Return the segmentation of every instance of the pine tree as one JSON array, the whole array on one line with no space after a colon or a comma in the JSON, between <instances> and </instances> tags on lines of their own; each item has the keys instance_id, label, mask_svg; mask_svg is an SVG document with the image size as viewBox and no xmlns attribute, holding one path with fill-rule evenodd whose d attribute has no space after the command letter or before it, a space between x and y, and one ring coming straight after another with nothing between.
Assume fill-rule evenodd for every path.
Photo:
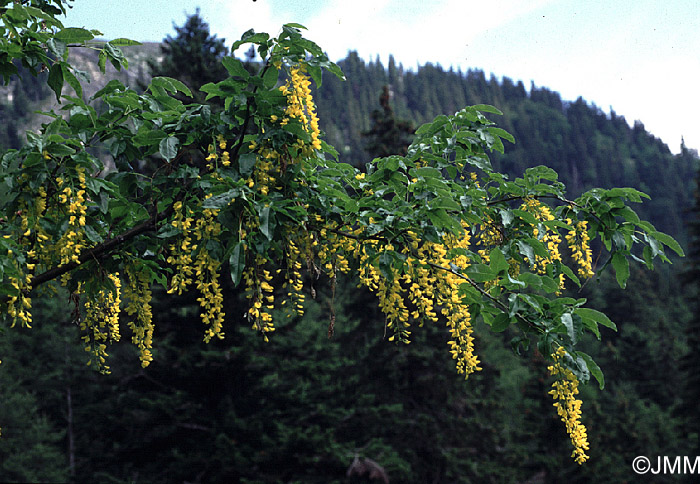
<instances>
[{"instance_id":1,"label":"pine tree","mask_svg":"<svg viewBox=\"0 0 700 484\"><path fill-rule=\"evenodd\" d=\"M148 62L153 76L164 76L176 78L186 84L193 91L193 100L181 95L181 101L203 103L207 94L198 91L201 86L210 82L218 82L227 77L227 73L221 62L222 58L228 54L228 49L225 45L225 39L218 39L216 35L210 35L209 26L201 17L197 8L195 15L189 15L183 27L174 27L177 33L175 37L168 35L161 47L163 58L161 62Z\"/></svg>"}]
</instances>

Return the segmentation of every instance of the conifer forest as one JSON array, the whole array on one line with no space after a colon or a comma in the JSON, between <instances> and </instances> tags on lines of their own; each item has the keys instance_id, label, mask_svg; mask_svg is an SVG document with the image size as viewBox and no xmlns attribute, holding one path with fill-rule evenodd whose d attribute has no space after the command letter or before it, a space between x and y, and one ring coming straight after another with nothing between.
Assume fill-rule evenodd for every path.
<instances>
[{"instance_id":1,"label":"conifer forest","mask_svg":"<svg viewBox=\"0 0 700 484\"><path fill-rule=\"evenodd\" d=\"M0 381L0 482L125 483L559 483L696 482L693 475L638 476L631 466L636 456L700 456L700 204L698 151L684 144L677 155L643 126L582 99L563 100L556 89L428 64L412 69L350 54L335 64L298 23L267 33L249 31L235 39L217 38L197 11L159 44L121 38L105 42L96 31L61 24L67 0L0 1Z\"/></svg>"}]
</instances>

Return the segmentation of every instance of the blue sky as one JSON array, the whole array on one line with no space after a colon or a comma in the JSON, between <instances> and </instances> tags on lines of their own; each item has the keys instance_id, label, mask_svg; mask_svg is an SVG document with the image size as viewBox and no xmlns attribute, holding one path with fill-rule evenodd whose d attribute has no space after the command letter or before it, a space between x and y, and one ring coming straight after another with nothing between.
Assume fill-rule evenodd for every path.
<instances>
[{"instance_id":1,"label":"blue sky","mask_svg":"<svg viewBox=\"0 0 700 484\"><path fill-rule=\"evenodd\" d=\"M64 24L99 29L109 38L127 37L143 41L160 41L199 6L213 33L232 42L250 28L276 34L283 23L298 22L308 27L307 37L321 45L333 60L340 60L351 50L357 50L367 61L379 55L385 62L390 53L408 69L430 61L446 67L475 68L523 82L528 89L532 82L561 93L565 100L574 100L580 96L607 112L611 108L631 122L641 120L650 132L665 141L673 152L678 152L682 135L690 148L700 148L700 2L693 0L330 0L203 0L197 1L177 0L76 0Z\"/></svg>"}]
</instances>

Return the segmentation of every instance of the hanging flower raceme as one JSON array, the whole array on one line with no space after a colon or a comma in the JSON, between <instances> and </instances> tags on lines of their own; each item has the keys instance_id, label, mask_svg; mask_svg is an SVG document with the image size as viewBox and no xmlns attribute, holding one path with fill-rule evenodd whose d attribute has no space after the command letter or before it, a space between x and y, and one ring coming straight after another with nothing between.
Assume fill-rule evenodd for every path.
<instances>
[{"instance_id":1,"label":"hanging flower raceme","mask_svg":"<svg viewBox=\"0 0 700 484\"><path fill-rule=\"evenodd\" d=\"M200 218L196 221L193 233L196 238L199 249L194 264L196 284L201 296L197 299L201 306L200 316L202 320L208 327L205 333L204 341L209 342L213 336L223 340L224 334L222 330L224 318L222 289L219 283L219 270L221 263L211 255L206 246L207 241L214 239L221 233L221 225L215 220L219 210L209 209L204 209Z\"/></svg>"},{"instance_id":2,"label":"hanging flower raceme","mask_svg":"<svg viewBox=\"0 0 700 484\"><path fill-rule=\"evenodd\" d=\"M105 364L107 356L107 343L120 340L119 321L121 298L121 283L118 272L107 276L108 282L85 302L85 319L80 322L80 329L85 333L82 338L85 345L85 351L89 353L91 357L87 364L91 365L95 362L95 366L101 373L110 374L110 367ZM77 290L79 294L82 290L82 283Z\"/></svg>"},{"instance_id":3,"label":"hanging flower raceme","mask_svg":"<svg viewBox=\"0 0 700 484\"><path fill-rule=\"evenodd\" d=\"M572 225L573 229L569 231L565 237L569 248L571 250L572 256L578 267L578 274L584 278L589 278L595 275L592 269L592 252L589 245L590 239L587 230L587 221L580 221L574 224L570 219L566 219L567 224Z\"/></svg>"},{"instance_id":4,"label":"hanging flower raceme","mask_svg":"<svg viewBox=\"0 0 700 484\"><path fill-rule=\"evenodd\" d=\"M535 256L535 261L530 261L534 266L536 271L541 274L545 274L547 265L557 261L561 262L561 255L559 249L561 242L561 237L556 230L543 224L537 226L532 228L534 237L538 239L545 247L548 253L548 257ZM555 218L550 209L536 199L532 198L527 198L521 209L532 213L538 221L545 222L554 220ZM564 274L559 274L559 290L564 290ZM540 227L544 228L540 234Z\"/></svg>"},{"instance_id":5,"label":"hanging flower raceme","mask_svg":"<svg viewBox=\"0 0 700 484\"><path fill-rule=\"evenodd\" d=\"M221 232L221 225L215 220L219 211L214 209L203 209L199 217L195 219L180 200L173 205L174 213L171 225L181 231L180 235L170 247L170 255L166 261L175 267L175 273L170 282L168 293L175 293L182 294L193 282L200 293L200 297L196 300L201 304L200 316L202 320L208 327L205 333L204 340L208 343L213 336L222 339L224 335L222 330L224 318L222 290L219 281L219 270L221 263L211 255L207 247L207 241L217 238Z\"/></svg>"},{"instance_id":6,"label":"hanging flower raceme","mask_svg":"<svg viewBox=\"0 0 700 484\"><path fill-rule=\"evenodd\" d=\"M285 110L285 115L280 122L282 126L286 125L290 119L294 119L300 122L303 128L311 136L311 141L310 145L299 139L296 144L304 156L310 156L314 150L320 150L321 148L319 121L310 87L311 82L307 73L306 73L306 64L302 62L291 68L291 77L284 86L280 86L280 90L287 98L287 106Z\"/></svg>"},{"instance_id":7,"label":"hanging flower raceme","mask_svg":"<svg viewBox=\"0 0 700 484\"><path fill-rule=\"evenodd\" d=\"M167 262L175 267L175 273L171 280L168 294L176 293L179 295L183 293L192 282L192 276L194 271L193 266L192 252L197 248L192 246L191 227L194 219L186 213L186 208L181 201L177 201L173 206L174 214L171 224L173 227L180 230L182 234L170 247L170 254L167 259Z\"/></svg>"},{"instance_id":8,"label":"hanging flower raceme","mask_svg":"<svg viewBox=\"0 0 700 484\"><path fill-rule=\"evenodd\" d=\"M58 198L59 202L68 215L68 221L67 228L63 235L56 244L59 254L61 266L70 262L80 263L79 257L82 250L86 247L84 231L84 227L86 223L86 186L85 169L79 166L76 170L78 177L78 185L77 189L70 186L64 186L66 181L60 176L57 181L60 190ZM64 283L68 280L64 277L63 281Z\"/></svg>"},{"instance_id":9,"label":"hanging flower raceme","mask_svg":"<svg viewBox=\"0 0 700 484\"><path fill-rule=\"evenodd\" d=\"M263 334L264 341L269 341L268 334L275 330L271 313L274 308L274 287L270 284L273 277L269 270L265 269L264 265L267 261L263 258L257 255L255 265L247 268L243 273L243 280L245 284L245 293L246 297L251 303L247 315L249 322L252 322L252 329L259 331Z\"/></svg>"},{"instance_id":10,"label":"hanging flower raceme","mask_svg":"<svg viewBox=\"0 0 700 484\"><path fill-rule=\"evenodd\" d=\"M131 264L126 266L125 272L128 282L124 289L124 295L128 302L125 310L128 315L136 317L127 324L133 333L132 342L139 350L139 356L143 368L147 367L151 363L153 359L151 351L152 347L152 340L154 329L152 318L150 279L143 270L139 270L135 265Z\"/></svg>"},{"instance_id":11,"label":"hanging flower raceme","mask_svg":"<svg viewBox=\"0 0 700 484\"><path fill-rule=\"evenodd\" d=\"M571 370L563 367L562 359L568 354L563 347L559 347L556 352L551 355L555 363L548 367L551 376L555 376L556 380L552 385L553 389L549 393L555 400L554 407L564 423L574 449L571 455L578 464L583 464L589 457L585 453L589 448L586 428L581 422L581 401L574 396L578 394L578 380Z\"/></svg>"},{"instance_id":12,"label":"hanging flower raceme","mask_svg":"<svg viewBox=\"0 0 700 484\"><path fill-rule=\"evenodd\" d=\"M474 340L471 314L467 305L463 301L458 291L463 279L453 272L448 272L438 280L438 302L442 308L442 312L446 319L450 333L451 339L448 343L459 374L464 374L466 379L471 373L481 370L479 359L474 355ZM469 258L461 253L451 258L447 257L448 250L459 249L468 250L470 243L470 235L466 223L462 222L463 232L459 235L449 235L444 239L445 244L443 248L445 253L438 262L441 267L449 267L464 270L471 264Z\"/></svg>"}]
</instances>

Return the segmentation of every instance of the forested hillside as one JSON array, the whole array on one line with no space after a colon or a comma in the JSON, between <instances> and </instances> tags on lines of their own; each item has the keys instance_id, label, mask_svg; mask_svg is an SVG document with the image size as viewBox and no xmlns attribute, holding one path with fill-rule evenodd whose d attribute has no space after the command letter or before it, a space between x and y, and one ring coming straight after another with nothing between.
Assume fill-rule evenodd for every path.
<instances>
[{"instance_id":1,"label":"forested hillside","mask_svg":"<svg viewBox=\"0 0 700 484\"><path fill-rule=\"evenodd\" d=\"M680 283L683 261L665 270L646 272L634 264L627 290L620 290L611 274L593 279L566 294L574 298L586 297L617 324L618 333L602 328L603 346L592 337L580 342L606 373L606 387L601 391L595 383L582 388L585 421L591 442L590 461L580 467L569 458L570 444L553 409L545 360L537 350L518 345L516 328L494 334L482 320L475 322L476 349L484 369L465 380L454 373L454 363L447 349L444 324L416 328L412 345L396 345L386 342L384 320L375 296L348 276L319 286L308 276L307 287L314 287L303 317L282 318L268 344L243 321L244 294L225 281L226 338L203 344L196 295L191 291L174 302L154 288L153 310L156 333L153 364L141 369L135 348L121 342L110 347L112 375L100 375L85 366L85 352L75 344L81 334L66 310L72 303L66 292L37 301L33 330L21 328L0 334L0 404L0 481L151 483L195 482L290 483L608 483L637 482L630 466L635 455L688 455L698 435L689 433L686 423L696 407L692 392L678 391L697 369L679 358L690 353L686 333L692 310L685 287ZM348 80L344 82L327 75L315 95L321 127L344 161L360 167L376 155L367 134L376 128L384 86L388 86L390 115L416 127L442 113L451 114L467 105L487 103L504 111L496 121L517 140L492 157L495 168L519 177L526 168L542 164L555 168L574 196L591 187L633 186L652 195L637 211L686 245L689 239L685 222L694 202L697 153L685 147L677 156L636 122L632 127L620 116L608 116L585 100L563 101L555 90L486 77L483 71L456 72L429 65L408 72L392 61L386 67L351 54L339 63ZM0 89L0 147L18 147L33 110L47 109L56 99L41 79ZM126 48L136 74L122 79L134 87L148 82L147 59L164 56L153 46ZM177 77L165 54L165 62L151 61L155 73ZM334 336L328 339L328 309L333 306ZM93 71L94 93L106 80ZM86 69L93 59L74 60Z\"/></svg>"},{"instance_id":2,"label":"forested hillside","mask_svg":"<svg viewBox=\"0 0 700 484\"><path fill-rule=\"evenodd\" d=\"M521 82L515 83L508 78L487 77L483 71L459 72L428 64L414 71L406 71L391 58L388 66L383 66L380 61L366 62L352 52L340 64L348 79L344 82L327 75L318 94L319 117L331 143L340 148L343 160L362 166L371 156L364 150L367 141L361 134L370 128L371 113L378 108L378 99L384 85L388 85L392 96L391 103L397 117L412 121L415 128L440 114L452 113L467 105L492 104L505 113L496 122L515 136L516 144L506 146L505 154L494 153L492 160L496 169L517 177L527 168L542 164L555 169L574 196L594 187L608 188L626 186L634 187L650 195L653 200L640 207L640 214L652 220L660 229L673 234L684 241L684 212L691 205L693 186L689 182L695 175L697 156L684 147L680 155L674 156L663 142L646 131L641 120L633 124L614 113L607 115L594 105L580 98L576 100L562 100L556 91L532 85L528 91Z\"/></svg>"}]
</instances>

